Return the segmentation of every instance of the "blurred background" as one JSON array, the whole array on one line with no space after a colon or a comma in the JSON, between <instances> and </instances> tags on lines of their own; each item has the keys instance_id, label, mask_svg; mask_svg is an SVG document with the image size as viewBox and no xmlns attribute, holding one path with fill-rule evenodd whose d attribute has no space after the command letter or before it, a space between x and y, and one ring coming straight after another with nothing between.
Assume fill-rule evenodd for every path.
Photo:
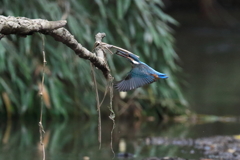
<instances>
[{"instance_id":1,"label":"blurred background","mask_svg":"<svg viewBox=\"0 0 240 160\"><path fill-rule=\"evenodd\" d=\"M238 52L240 4L237 0L145 0L124 1L102 0L87 1L81 0L34 1L26 0L13 3L7 0L1 0L0 14L6 16L20 16L30 18L40 18L50 20L66 19L68 23L66 27L84 47L91 51L95 40L95 34L99 32L107 33L104 42L124 48L140 56L141 60L158 71L165 73L170 77L166 80L162 80L127 93L126 95L120 95L115 89L114 94L113 105L116 116L116 127L113 133L113 146L116 153L130 153L137 159L148 157L180 156L184 158L195 158L204 157L203 153L192 149L192 147L162 146L147 145L145 141L148 137L193 138L220 135L234 135L239 134L239 97L240 77L237 70L240 66ZM112 123L108 118L110 111L108 110L109 98L105 100L101 110L103 122L102 130L103 134L102 150L98 150L97 129L97 114L94 88L90 72L90 65L88 61L79 58L67 47L48 36L45 36L45 47L47 64L43 99L45 107L44 112L44 125L46 132L44 140L47 159L83 159L84 155L92 159L111 159L113 155L110 148L110 134L112 127ZM14 35L4 37L0 42L0 145L0 159L40 159L42 150L38 146L39 141L38 130L38 123L40 111L40 98L38 94L41 81L43 64L41 35L36 32L33 36L21 37ZM115 80L121 80L131 69L129 62L115 55L107 54L108 62ZM107 82L100 71L96 70L100 97L102 99Z\"/></svg>"},{"instance_id":2,"label":"blurred background","mask_svg":"<svg viewBox=\"0 0 240 160\"><path fill-rule=\"evenodd\" d=\"M166 5L168 3L167 12L179 22L180 26L175 29L176 46L176 50L181 60L180 65L183 69L187 83L184 93L187 95L191 110L201 114L226 115L230 115L239 116L239 92L238 88L240 87L239 78L237 71L240 66L239 61L239 49L238 45L239 35L239 9L240 5L238 1L214 0L207 0L191 1L185 0L180 2L176 1L170 1L166 0Z\"/></svg>"}]
</instances>

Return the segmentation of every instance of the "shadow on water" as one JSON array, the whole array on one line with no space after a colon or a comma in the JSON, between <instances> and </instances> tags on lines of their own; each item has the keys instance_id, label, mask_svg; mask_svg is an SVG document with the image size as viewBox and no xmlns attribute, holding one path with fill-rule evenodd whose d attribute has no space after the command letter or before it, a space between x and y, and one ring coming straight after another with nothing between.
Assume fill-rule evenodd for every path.
<instances>
[{"instance_id":1,"label":"shadow on water","mask_svg":"<svg viewBox=\"0 0 240 160\"><path fill-rule=\"evenodd\" d=\"M125 156L135 156L129 159L137 160L149 157L164 157L168 156L172 157L195 158L204 157L201 151L196 149L190 144L184 145L164 144L160 144L153 141L155 139L168 138L170 139L177 138L177 139L206 137L218 135L236 135L240 133L239 123L237 122L225 123L221 122L205 123L193 124L185 122L186 123L177 123L171 122L159 124L152 122L125 121L117 120L116 128L115 128L113 136L113 145L116 155L120 153L130 153ZM82 160L85 155L92 160L101 160L112 159L113 155L110 148L110 133L112 125L111 121L109 120L104 121L102 125L102 146L101 150L98 149L97 120L86 122L77 121L49 122L44 124L46 133L45 134L44 143L46 147L46 156L48 160L78 159ZM7 123L1 122L0 127L0 159L3 160L37 160L41 159L41 148L39 145L39 137L38 122L29 121L27 122L12 121ZM123 159L121 158L117 157L114 159Z\"/></svg>"}]
</instances>

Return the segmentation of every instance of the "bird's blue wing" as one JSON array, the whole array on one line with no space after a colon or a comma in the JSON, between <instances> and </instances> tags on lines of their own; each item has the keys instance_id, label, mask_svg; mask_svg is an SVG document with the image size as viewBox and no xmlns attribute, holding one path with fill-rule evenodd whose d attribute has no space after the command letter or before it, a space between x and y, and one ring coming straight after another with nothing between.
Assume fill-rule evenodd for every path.
<instances>
[{"instance_id":1,"label":"bird's blue wing","mask_svg":"<svg viewBox=\"0 0 240 160\"><path fill-rule=\"evenodd\" d=\"M155 77L150 74L149 74L145 71L144 66L140 67L136 67L132 69L124 79L116 83L115 86L119 91L127 91L132 90L136 88L140 87L144 85L149 84L155 81Z\"/></svg>"}]
</instances>

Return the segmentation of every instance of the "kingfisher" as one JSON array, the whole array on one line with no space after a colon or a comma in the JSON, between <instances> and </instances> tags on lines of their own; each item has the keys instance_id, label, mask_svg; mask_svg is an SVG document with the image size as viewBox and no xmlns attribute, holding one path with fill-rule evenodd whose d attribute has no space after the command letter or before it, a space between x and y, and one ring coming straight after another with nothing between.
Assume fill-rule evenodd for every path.
<instances>
[{"instance_id":1,"label":"kingfisher","mask_svg":"<svg viewBox=\"0 0 240 160\"><path fill-rule=\"evenodd\" d=\"M152 83L161 78L166 79L164 78L168 78L165 73L161 73L148 66L148 65L143 62L140 61L138 56L134 55L135 54L125 52L121 50L117 50L116 54L123 57L128 59L131 63L132 65L132 69L127 75L124 79L118 82L114 85L118 91L122 91L124 92L135 89L144 85Z\"/></svg>"}]
</instances>

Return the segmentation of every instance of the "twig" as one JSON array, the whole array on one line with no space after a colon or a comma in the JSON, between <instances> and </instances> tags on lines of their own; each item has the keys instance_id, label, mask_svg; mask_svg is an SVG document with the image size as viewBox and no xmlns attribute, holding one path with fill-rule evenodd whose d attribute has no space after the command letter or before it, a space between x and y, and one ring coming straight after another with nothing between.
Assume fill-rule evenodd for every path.
<instances>
[{"instance_id":1,"label":"twig","mask_svg":"<svg viewBox=\"0 0 240 160\"><path fill-rule=\"evenodd\" d=\"M113 79L113 77L109 82L110 99L110 104L109 108L110 112L111 112L109 117L113 122L113 124L111 132L111 140L110 144L113 155L113 159L115 156L115 151L114 153L112 142L113 144L113 135L112 137L115 126L115 114L113 110L112 104L113 100L113 81L112 83Z\"/></svg>"},{"instance_id":2,"label":"twig","mask_svg":"<svg viewBox=\"0 0 240 160\"><path fill-rule=\"evenodd\" d=\"M99 145L99 149L101 149L101 114L99 101L99 97L97 84L96 79L94 68L92 64L93 63L90 63L91 69L92 77L94 84L96 96L97 107L98 115L98 137Z\"/></svg>"},{"instance_id":3,"label":"twig","mask_svg":"<svg viewBox=\"0 0 240 160\"><path fill-rule=\"evenodd\" d=\"M100 108L102 104L103 103L108 92L108 85L105 89L104 95L102 100L100 104Z\"/></svg>"},{"instance_id":4,"label":"twig","mask_svg":"<svg viewBox=\"0 0 240 160\"><path fill-rule=\"evenodd\" d=\"M110 95L110 103L109 108L110 112L111 112L109 117L113 122L113 126L111 132L111 139L110 146L111 144L111 149L114 155L113 158L115 157L115 153L113 149L112 143L113 139L112 137L115 126L115 114L112 107L113 95L113 80L114 78L112 76L107 79L108 81L108 86L107 84L103 99L98 107L99 108L98 110L100 113L100 105L102 105L103 101L104 100L107 93L108 88L109 89ZM101 42L104 37L106 36L105 33L98 33L95 37L96 41L94 46L96 55L100 58L104 60L105 62L105 58L104 49L107 49L111 47L109 46L108 45L108 44ZM107 63L106 64L107 66Z\"/></svg>"},{"instance_id":5,"label":"twig","mask_svg":"<svg viewBox=\"0 0 240 160\"><path fill-rule=\"evenodd\" d=\"M101 134L101 114L99 98L97 83L95 73L92 62L91 65L91 70L94 84L96 96L97 107L98 115L98 137L99 145L99 149L101 149L101 137L102 139ZM106 36L105 33L99 33L97 34L96 34L95 38L96 42L95 43L92 51L96 51L95 52L98 58L102 59L105 62L105 56L102 50L98 48L98 44L101 43L102 39ZM107 64L107 63L104 64L108 65Z\"/></svg>"},{"instance_id":6,"label":"twig","mask_svg":"<svg viewBox=\"0 0 240 160\"><path fill-rule=\"evenodd\" d=\"M96 79L95 73L92 63L91 64L91 70L94 84L95 88L96 96L97 105L98 117L98 137L99 145L99 149L101 149L101 137L102 139L101 134L101 111L100 109L101 105L99 101L98 89ZM105 55L103 51L99 46L98 44L100 44L103 38L106 36L105 33L98 33L97 35L96 33L95 39L96 41L93 48L93 52L94 50L98 58L101 58L104 62L105 60ZM106 65L108 64L105 61Z\"/></svg>"},{"instance_id":7,"label":"twig","mask_svg":"<svg viewBox=\"0 0 240 160\"><path fill-rule=\"evenodd\" d=\"M40 118L39 125L40 139L40 143L42 146L42 148L43 160L45 160L45 149L43 141L43 134L45 133L42 123L43 107L44 107L43 98L43 92L44 82L45 70L45 66L47 62L45 56L45 50L44 52L45 45L45 41L43 36L42 37L43 44L42 45L43 63L42 79L40 91L41 101L41 105Z\"/></svg>"},{"instance_id":8,"label":"twig","mask_svg":"<svg viewBox=\"0 0 240 160\"><path fill-rule=\"evenodd\" d=\"M95 73L92 62L91 65L91 71L94 84L96 96L97 107L98 115L98 137L99 145L99 149L101 149L101 137L102 139L101 134L101 114L99 98L97 83ZM92 52L96 51L95 52L98 58L103 59L101 60L105 61L105 57L104 52L100 49L98 44L101 43L102 39L106 36L105 33L98 33L97 35L96 33L95 39L96 41L93 48ZM107 63L106 64L107 66Z\"/></svg>"}]
</instances>

